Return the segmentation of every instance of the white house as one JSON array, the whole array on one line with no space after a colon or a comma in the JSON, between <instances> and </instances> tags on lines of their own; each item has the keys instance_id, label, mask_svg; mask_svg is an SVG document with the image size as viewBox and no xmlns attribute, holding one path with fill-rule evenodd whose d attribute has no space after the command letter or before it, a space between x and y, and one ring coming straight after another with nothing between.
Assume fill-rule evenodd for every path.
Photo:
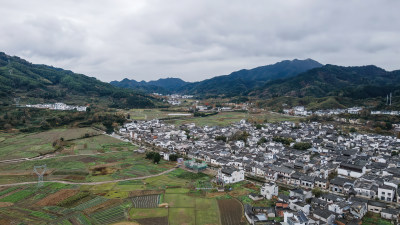
<instances>
[{"instance_id":1,"label":"white house","mask_svg":"<svg viewBox=\"0 0 400 225\"><path fill-rule=\"evenodd\" d=\"M350 177L355 178L359 178L363 175L364 175L366 171L366 167L347 163L341 163L339 167L338 168L338 175L341 175Z\"/></svg>"},{"instance_id":2,"label":"white house","mask_svg":"<svg viewBox=\"0 0 400 225\"><path fill-rule=\"evenodd\" d=\"M218 171L217 178L218 179L222 180L225 184L227 184L239 182L244 180L244 170L237 169L232 167L226 167L224 168L223 168Z\"/></svg>"},{"instance_id":3,"label":"white house","mask_svg":"<svg viewBox=\"0 0 400 225\"><path fill-rule=\"evenodd\" d=\"M381 200L391 202L393 201L395 194L395 188L387 185L383 185L379 187L378 188L378 198Z\"/></svg>"},{"instance_id":4,"label":"white house","mask_svg":"<svg viewBox=\"0 0 400 225\"><path fill-rule=\"evenodd\" d=\"M261 189L260 191L262 196L263 196L268 199L272 199L273 196L278 196L278 186L274 184L265 183Z\"/></svg>"}]
</instances>

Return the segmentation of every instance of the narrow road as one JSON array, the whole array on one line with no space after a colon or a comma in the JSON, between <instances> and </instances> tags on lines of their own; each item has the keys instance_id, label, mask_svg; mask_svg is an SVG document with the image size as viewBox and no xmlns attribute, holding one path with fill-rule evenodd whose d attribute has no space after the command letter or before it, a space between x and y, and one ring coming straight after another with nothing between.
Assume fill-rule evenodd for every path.
<instances>
[{"instance_id":1,"label":"narrow road","mask_svg":"<svg viewBox=\"0 0 400 225\"><path fill-rule=\"evenodd\" d=\"M44 181L45 182L53 182L67 184L89 185L97 185L111 183L120 182L120 181L139 180L154 177L162 175L170 172L176 169L177 168L173 168L166 171L162 172L161 173L147 176L131 178L122 179L106 181L96 182L76 182L62 181L58 180ZM38 182L21 182L21 183L1 184L0 183L0 187L5 187L30 184L35 184Z\"/></svg>"}]
</instances>

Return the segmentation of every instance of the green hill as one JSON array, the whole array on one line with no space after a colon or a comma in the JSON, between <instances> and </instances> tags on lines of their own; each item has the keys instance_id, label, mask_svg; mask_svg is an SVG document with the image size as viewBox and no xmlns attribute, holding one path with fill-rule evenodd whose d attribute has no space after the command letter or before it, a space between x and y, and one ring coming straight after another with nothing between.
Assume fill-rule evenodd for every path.
<instances>
[{"instance_id":1,"label":"green hill","mask_svg":"<svg viewBox=\"0 0 400 225\"><path fill-rule=\"evenodd\" d=\"M269 97L288 96L299 97L310 96L315 97L338 96L348 97L356 99L362 99L382 96L386 96L389 92L393 92L397 94L396 90L400 85L400 73L397 71L389 72L375 66L346 67L331 65L327 65L322 67L313 69L305 72L294 77L272 81L268 83L261 88L256 89L252 94L257 94L262 97Z\"/></svg>"},{"instance_id":2,"label":"green hill","mask_svg":"<svg viewBox=\"0 0 400 225\"><path fill-rule=\"evenodd\" d=\"M141 93L112 86L111 84L100 81L93 77L89 77L82 74L73 73L73 72L50 66L33 64L16 56L9 56L0 51L0 105L8 105L13 103L15 98L20 98L22 103L48 103L60 101L71 104L84 104L99 105L123 108L135 108L154 107L157 100Z\"/></svg>"},{"instance_id":3,"label":"green hill","mask_svg":"<svg viewBox=\"0 0 400 225\"><path fill-rule=\"evenodd\" d=\"M300 73L304 72L313 68L321 67L321 64L311 59L301 60L296 59L291 61L287 60L271 65L263 66L248 70L243 69L224 76L219 76L199 82L188 84L179 89L180 92L208 97L220 96L231 97L247 94L256 87L261 87L269 81L279 79L296 76Z\"/></svg>"}]
</instances>

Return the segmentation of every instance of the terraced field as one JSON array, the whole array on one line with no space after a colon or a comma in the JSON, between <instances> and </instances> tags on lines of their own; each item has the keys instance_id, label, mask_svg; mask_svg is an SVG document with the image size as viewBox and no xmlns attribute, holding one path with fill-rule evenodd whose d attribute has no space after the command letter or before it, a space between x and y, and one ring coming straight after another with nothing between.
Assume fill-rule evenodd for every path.
<instances>
[{"instance_id":1,"label":"terraced field","mask_svg":"<svg viewBox=\"0 0 400 225\"><path fill-rule=\"evenodd\" d=\"M133 203L135 208L154 208L158 207L160 200L160 195L148 195L146 196L140 196L132 198Z\"/></svg>"}]
</instances>

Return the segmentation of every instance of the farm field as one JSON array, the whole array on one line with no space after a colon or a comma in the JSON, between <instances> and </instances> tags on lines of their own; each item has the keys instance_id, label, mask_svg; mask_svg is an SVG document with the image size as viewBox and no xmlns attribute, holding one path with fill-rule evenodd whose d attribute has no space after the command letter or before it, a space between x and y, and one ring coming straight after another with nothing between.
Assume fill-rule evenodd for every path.
<instances>
[{"instance_id":1,"label":"farm field","mask_svg":"<svg viewBox=\"0 0 400 225\"><path fill-rule=\"evenodd\" d=\"M160 119L169 118L180 117L182 116L176 115L168 115L170 114L179 113L179 111L163 111L159 109L131 109L128 111L124 110L123 112L129 114L131 119L136 120L145 120ZM183 111L182 111L181 113L188 113Z\"/></svg>"},{"instance_id":2,"label":"farm field","mask_svg":"<svg viewBox=\"0 0 400 225\"><path fill-rule=\"evenodd\" d=\"M163 175L141 180L124 181L91 186L87 185L71 185L56 183L45 183L43 188L39 188L35 185L28 185L13 187L0 187L0 217L9 222L16 221L32 224L39 224L56 221L60 224L111 224L125 221L136 222L140 224L192 224L197 225L244 224L225 222L243 218L242 206L239 201L231 199L219 200L217 195L210 197L206 197L206 193L202 191L196 191L194 187L198 180L207 180L212 179L206 175L191 173L182 169L178 169ZM162 182L174 181L174 187ZM2 207L1 203L10 203ZM240 187L234 186L233 191Z\"/></svg>"},{"instance_id":3,"label":"farm field","mask_svg":"<svg viewBox=\"0 0 400 225\"><path fill-rule=\"evenodd\" d=\"M19 158L32 157L38 156L42 154L48 153L54 151L52 144L55 140L62 138L66 141L81 138L86 134L93 135L98 135L101 133L91 128L60 128L43 132L31 133L27 134L23 133L11 134L13 133L0 133L0 154L0 159L3 160Z\"/></svg>"},{"instance_id":4,"label":"farm field","mask_svg":"<svg viewBox=\"0 0 400 225\"><path fill-rule=\"evenodd\" d=\"M188 124L189 123L194 123L198 126L227 126L233 123L239 122L240 120L244 119L261 123L263 123L265 119L269 122L291 121L295 122L299 121L299 118L291 116L268 112L264 112L256 114L243 112L221 112L215 115L204 117L189 117L181 119L176 119L166 120L165 122L176 125Z\"/></svg>"},{"instance_id":5,"label":"farm field","mask_svg":"<svg viewBox=\"0 0 400 225\"><path fill-rule=\"evenodd\" d=\"M109 181L119 179L139 177L160 173L174 167L173 163L162 161L157 165L153 164L150 160L145 159L144 154L139 154L132 151L138 147L129 143L120 141L110 137L104 136L118 142L102 145L103 149L107 149L105 153L100 153L92 155L61 155L51 158L33 161L23 161L16 163L0 163L0 184L35 181L37 178L33 171L34 165L42 165L46 164L47 170L44 180L63 180L75 182L86 182ZM120 150L110 150L110 148L127 148ZM97 144L102 143L97 141Z\"/></svg>"},{"instance_id":6,"label":"farm field","mask_svg":"<svg viewBox=\"0 0 400 225\"><path fill-rule=\"evenodd\" d=\"M0 163L0 214L1 224L45 224L49 223L82 225L93 224L111 224L121 222L136 222L140 224L188 224L211 225L224 224L233 218L243 218L243 213L240 202L235 200L241 211L234 203L230 207L220 203L221 199L218 195L213 196L208 190L196 190L196 188L212 188L211 176L201 173L192 173L180 168L174 168L176 164L162 160L158 165L149 160L145 159L145 154L140 154L135 151L138 147L129 143L101 134L90 128L78 128L76 129L57 129L29 135L19 134L1 134L0 144L14 142L19 143L25 138L32 142L32 146L38 146L32 153L36 156L48 148L42 148L43 143L56 140L64 139L64 149L54 157L37 160L29 160L10 163ZM37 181L37 177L32 171L33 166L46 164L48 170L45 174L43 187L39 187L35 184L6 187L1 185L18 182ZM233 186L232 191L224 194L242 201L251 189L243 189L239 186ZM9 148L0 150L0 154L7 154L15 149ZM92 185L83 185L83 183L99 182L107 180L107 183ZM50 181L61 180L75 183L70 185ZM140 177L158 174L171 169L168 173L147 178ZM114 182L114 180L131 178L137 179ZM54 151L53 144L49 148ZM232 212L238 214L233 217ZM19 153L12 156L17 157Z\"/></svg>"}]
</instances>

